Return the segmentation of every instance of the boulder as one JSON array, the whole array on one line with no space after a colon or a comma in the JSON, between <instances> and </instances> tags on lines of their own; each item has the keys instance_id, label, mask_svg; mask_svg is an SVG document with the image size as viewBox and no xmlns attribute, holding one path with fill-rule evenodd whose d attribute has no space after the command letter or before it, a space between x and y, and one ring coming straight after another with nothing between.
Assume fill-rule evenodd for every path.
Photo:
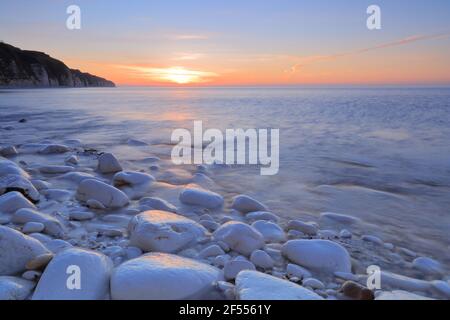
<instances>
[{"instance_id":1,"label":"boulder","mask_svg":"<svg viewBox=\"0 0 450 320\"><path fill-rule=\"evenodd\" d=\"M112 261L106 256L100 253L88 250L77 248L70 248L59 253L54 257L46 268L39 281L32 298L34 300L102 300L108 298L110 277L113 267Z\"/></svg>"},{"instance_id":2,"label":"boulder","mask_svg":"<svg viewBox=\"0 0 450 320\"><path fill-rule=\"evenodd\" d=\"M7 300L24 300L30 295L32 290L35 286L34 282L21 278L17 277L5 276L0 276L0 301Z\"/></svg>"},{"instance_id":3,"label":"boulder","mask_svg":"<svg viewBox=\"0 0 450 320\"><path fill-rule=\"evenodd\" d=\"M214 209L223 206L224 200L222 196L216 193L209 191L197 188L186 188L179 194L179 199L183 204L198 206L210 209Z\"/></svg>"},{"instance_id":4,"label":"boulder","mask_svg":"<svg viewBox=\"0 0 450 320\"><path fill-rule=\"evenodd\" d=\"M391 292L387 291L384 291L375 298L375 300L433 300L433 299L419 295L405 291L399 290L395 290Z\"/></svg>"},{"instance_id":5,"label":"boulder","mask_svg":"<svg viewBox=\"0 0 450 320\"><path fill-rule=\"evenodd\" d=\"M25 224L29 222L37 222L41 223L45 226L44 233L57 237L61 237L64 233L64 229L61 223L55 218L47 214L39 212L35 210L27 208L23 208L16 211L16 213L12 217L12 222L19 224Z\"/></svg>"},{"instance_id":6,"label":"boulder","mask_svg":"<svg viewBox=\"0 0 450 320\"><path fill-rule=\"evenodd\" d=\"M117 300L177 300L211 298L215 296L215 282L222 280L221 272L217 269L208 265L191 259L163 253L150 253L135 259L130 260L122 264L114 270L111 280L111 298Z\"/></svg>"},{"instance_id":7,"label":"boulder","mask_svg":"<svg viewBox=\"0 0 450 320\"><path fill-rule=\"evenodd\" d=\"M38 201L40 196L39 193L31 182L26 178L20 175L12 174L0 176L0 195L9 192L13 191L17 191L21 193L28 199L34 202Z\"/></svg>"},{"instance_id":8,"label":"boulder","mask_svg":"<svg viewBox=\"0 0 450 320\"><path fill-rule=\"evenodd\" d=\"M170 212L157 210L150 210L137 215L129 222L130 244L137 247L145 251L156 251L170 253L176 252L187 247L188 245L195 244L198 240L206 235L207 231L204 227L192 220Z\"/></svg>"},{"instance_id":9,"label":"boulder","mask_svg":"<svg viewBox=\"0 0 450 320\"><path fill-rule=\"evenodd\" d=\"M281 227L276 224L272 222L266 221L261 221L255 221L252 225L253 229L254 228L262 234L266 243L277 243L286 241L286 237L285 233Z\"/></svg>"},{"instance_id":10,"label":"boulder","mask_svg":"<svg viewBox=\"0 0 450 320\"><path fill-rule=\"evenodd\" d=\"M299 220L290 220L288 224L287 229L290 230L296 230L310 236L314 236L317 235L317 227L312 224L306 223Z\"/></svg>"},{"instance_id":11,"label":"boulder","mask_svg":"<svg viewBox=\"0 0 450 320\"><path fill-rule=\"evenodd\" d=\"M232 207L232 209L236 210L242 213L254 212L261 211L268 211L268 208L260 202L246 195L239 195L233 198Z\"/></svg>"},{"instance_id":12,"label":"boulder","mask_svg":"<svg viewBox=\"0 0 450 320\"><path fill-rule=\"evenodd\" d=\"M177 213L177 207L176 207L167 201L163 199L155 197L144 197L146 198L142 198L139 202L139 204L150 208L156 210L169 211L167 212Z\"/></svg>"},{"instance_id":13,"label":"boulder","mask_svg":"<svg viewBox=\"0 0 450 320\"><path fill-rule=\"evenodd\" d=\"M235 281L236 285L235 289L237 298L240 300L323 300L323 298L314 292L292 282L277 278L273 276L256 271L245 270L240 272L237 276Z\"/></svg>"},{"instance_id":14,"label":"boulder","mask_svg":"<svg viewBox=\"0 0 450 320\"><path fill-rule=\"evenodd\" d=\"M426 257L419 257L413 260L413 267L418 270L428 275L432 275L435 274L439 275L444 273L442 265L437 261L433 259Z\"/></svg>"},{"instance_id":15,"label":"boulder","mask_svg":"<svg viewBox=\"0 0 450 320\"><path fill-rule=\"evenodd\" d=\"M1 196L0 197L0 212L5 213L13 213L18 210L22 208L27 208L34 209L36 208L34 204L32 203L27 199L19 192L15 191L11 192L9 192Z\"/></svg>"},{"instance_id":16,"label":"boulder","mask_svg":"<svg viewBox=\"0 0 450 320\"><path fill-rule=\"evenodd\" d=\"M97 180L93 179L88 179L82 181L77 189L76 198L82 202L86 202L89 200L95 200L101 203L104 207L109 208L118 208L126 206L129 202L128 196L118 189L112 186Z\"/></svg>"},{"instance_id":17,"label":"boulder","mask_svg":"<svg viewBox=\"0 0 450 320\"><path fill-rule=\"evenodd\" d=\"M8 175L18 175L28 179L30 178L28 174L22 169L12 161L6 159L0 156L0 177Z\"/></svg>"},{"instance_id":18,"label":"boulder","mask_svg":"<svg viewBox=\"0 0 450 320\"><path fill-rule=\"evenodd\" d=\"M0 275L15 275L25 271L27 262L42 254L50 253L48 249L39 241L20 232L8 227L0 226Z\"/></svg>"},{"instance_id":19,"label":"boulder","mask_svg":"<svg viewBox=\"0 0 450 320\"><path fill-rule=\"evenodd\" d=\"M117 159L113 154L109 153L103 153L98 159L98 170L102 173L106 174L111 173L115 173L121 171L122 171L122 167Z\"/></svg>"},{"instance_id":20,"label":"boulder","mask_svg":"<svg viewBox=\"0 0 450 320\"><path fill-rule=\"evenodd\" d=\"M217 229L213 234L214 239L217 241L222 241L226 243L229 247L231 249L239 253L249 256L254 250L261 249L264 245L264 239L261 233L251 226L241 222L231 221L224 224Z\"/></svg>"},{"instance_id":21,"label":"boulder","mask_svg":"<svg viewBox=\"0 0 450 320\"><path fill-rule=\"evenodd\" d=\"M61 154L70 151L70 148L64 145L56 144L50 144L43 147L43 148L38 151L38 153L43 154Z\"/></svg>"},{"instance_id":22,"label":"boulder","mask_svg":"<svg viewBox=\"0 0 450 320\"><path fill-rule=\"evenodd\" d=\"M244 270L256 270L255 265L251 262L247 260L240 260L234 259L236 260L231 260L226 262L224 266L224 276L226 280L233 280L238 274L240 272Z\"/></svg>"},{"instance_id":23,"label":"boulder","mask_svg":"<svg viewBox=\"0 0 450 320\"><path fill-rule=\"evenodd\" d=\"M319 272L329 273L340 272L351 272L351 263L350 256L345 248L338 244L327 240L292 240L285 243L282 248L282 253L290 260L300 265L310 269L313 269Z\"/></svg>"}]
</instances>

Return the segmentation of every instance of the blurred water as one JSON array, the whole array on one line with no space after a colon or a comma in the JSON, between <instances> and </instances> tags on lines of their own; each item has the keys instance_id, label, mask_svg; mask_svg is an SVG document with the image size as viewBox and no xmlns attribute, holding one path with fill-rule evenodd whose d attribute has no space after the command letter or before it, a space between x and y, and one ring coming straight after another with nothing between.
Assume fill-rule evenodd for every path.
<instances>
[{"instance_id":1,"label":"blurred water","mask_svg":"<svg viewBox=\"0 0 450 320\"><path fill-rule=\"evenodd\" d=\"M0 144L34 142L49 139L60 141L76 138L103 150L112 149L130 159L140 155L124 144L130 137L149 142L152 153L165 157L170 153L170 135L174 128L193 128L193 120L202 120L204 128L280 128L280 170L277 176L260 176L258 168L241 166L215 170L213 178L220 187L219 191L228 198L239 193L248 193L267 203L274 212L285 217L299 217L315 220L320 212L331 211L358 216L367 223L365 227L385 240L436 258L450 266L450 89L446 88L184 88L104 88L96 89L0 90L0 127L14 125L15 131L0 130ZM19 118L27 118L29 122L22 124L16 123Z\"/></svg>"}]
</instances>

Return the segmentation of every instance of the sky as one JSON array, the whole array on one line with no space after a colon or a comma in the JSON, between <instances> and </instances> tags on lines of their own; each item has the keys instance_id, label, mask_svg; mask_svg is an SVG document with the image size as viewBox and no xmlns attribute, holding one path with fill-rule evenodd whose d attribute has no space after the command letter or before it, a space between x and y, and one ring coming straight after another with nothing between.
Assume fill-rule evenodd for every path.
<instances>
[{"instance_id":1,"label":"sky","mask_svg":"<svg viewBox=\"0 0 450 320\"><path fill-rule=\"evenodd\" d=\"M107 78L119 85L194 85L198 86L221 85L288 85L351 84L450 85L450 0L308 0L179 0L129 0L125 1L95 0L16 0L12 1L0 0L0 40L23 49L43 51L63 61L69 66ZM69 30L66 26L67 15L66 10L69 5L78 5L81 10L81 30ZM381 10L381 30L369 30L366 25L368 5L378 5Z\"/></svg>"}]
</instances>

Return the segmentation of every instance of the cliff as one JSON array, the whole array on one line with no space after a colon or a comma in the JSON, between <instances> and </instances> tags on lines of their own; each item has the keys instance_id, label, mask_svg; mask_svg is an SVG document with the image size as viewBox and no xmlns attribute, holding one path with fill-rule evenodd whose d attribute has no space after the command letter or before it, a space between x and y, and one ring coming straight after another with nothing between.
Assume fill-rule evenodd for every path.
<instances>
[{"instance_id":1,"label":"cliff","mask_svg":"<svg viewBox=\"0 0 450 320\"><path fill-rule=\"evenodd\" d=\"M115 87L114 83L105 79L67 67L64 63L42 52L34 51L22 50L16 47L0 42L0 87L16 88L29 87Z\"/></svg>"}]
</instances>

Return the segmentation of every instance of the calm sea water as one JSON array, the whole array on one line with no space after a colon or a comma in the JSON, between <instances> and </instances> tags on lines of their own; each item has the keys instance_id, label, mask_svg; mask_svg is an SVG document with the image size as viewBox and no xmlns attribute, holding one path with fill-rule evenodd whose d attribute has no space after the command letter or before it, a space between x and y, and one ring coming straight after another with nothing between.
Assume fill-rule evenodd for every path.
<instances>
[{"instance_id":1,"label":"calm sea water","mask_svg":"<svg viewBox=\"0 0 450 320\"><path fill-rule=\"evenodd\" d=\"M450 266L450 91L446 88L215 88L190 88L186 89L164 88L0 90L0 127L11 125L15 127L13 131L0 130L0 144L34 142L49 139L62 142L66 139L80 139L85 143L104 151L109 150L130 161L151 153L167 160L171 149L170 138L173 128L193 128L193 120L202 120L205 128L280 128L280 172L275 176L260 176L258 168L242 166L214 169L211 176L218 185L217 190L228 198L239 193L248 193L267 203L274 212L288 218L298 217L316 221L321 211L331 211L360 217L365 223L358 232L376 234L384 240L433 257ZM150 143L145 149L125 145L130 137ZM22 125L17 122L21 118L27 118L28 122Z\"/></svg>"}]
</instances>

